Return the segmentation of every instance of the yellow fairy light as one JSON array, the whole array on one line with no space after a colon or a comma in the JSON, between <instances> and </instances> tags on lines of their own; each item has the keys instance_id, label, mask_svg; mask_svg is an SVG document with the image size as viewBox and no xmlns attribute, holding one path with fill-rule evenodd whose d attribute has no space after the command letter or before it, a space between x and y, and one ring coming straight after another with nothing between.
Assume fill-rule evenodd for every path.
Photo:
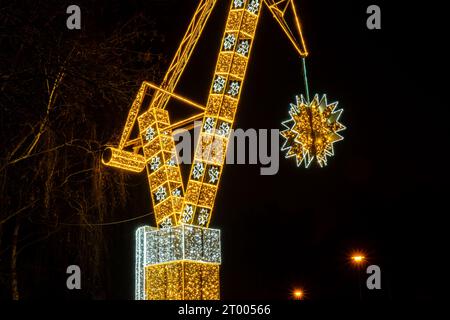
<instances>
[{"instance_id":1,"label":"yellow fairy light","mask_svg":"<svg viewBox=\"0 0 450 320\"><path fill-rule=\"evenodd\" d=\"M343 109L337 109L337 102L330 103L329 105L325 94L320 100L318 95L315 95L313 100L310 103L306 102L303 96L296 96L296 104L291 104L289 113L290 118L281 124L286 128L280 134L285 140L281 150L286 152L286 158L295 157L298 166L304 163L305 167L308 167L315 158L318 163L322 167L327 165L327 157L334 155L334 143L344 138L338 133L346 128L339 121Z\"/></svg>"},{"instance_id":2,"label":"yellow fairy light","mask_svg":"<svg viewBox=\"0 0 450 320\"><path fill-rule=\"evenodd\" d=\"M128 151L117 149L118 148L108 147L103 153L102 159L102 163L109 166L118 168L123 169L137 173L142 172L145 167L145 159L142 155L133 153Z\"/></svg>"},{"instance_id":3,"label":"yellow fairy light","mask_svg":"<svg viewBox=\"0 0 450 320\"><path fill-rule=\"evenodd\" d=\"M220 298L220 291L219 270L221 261L220 242L220 230L183 224L173 227L160 229L145 227L139 228L136 233L136 298L154 300L215 300Z\"/></svg>"},{"instance_id":4,"label":"yellow fairy light","mask_svg":"<svg viewBox=\"0 0 450 320\"><path fill-rule=\"evenodd\" d=\"M219 265L217 264L186 261L178 261L157 265L150 265L146 267L146 300L217 300L220 298Z\"/></svg>"}]
</instances>

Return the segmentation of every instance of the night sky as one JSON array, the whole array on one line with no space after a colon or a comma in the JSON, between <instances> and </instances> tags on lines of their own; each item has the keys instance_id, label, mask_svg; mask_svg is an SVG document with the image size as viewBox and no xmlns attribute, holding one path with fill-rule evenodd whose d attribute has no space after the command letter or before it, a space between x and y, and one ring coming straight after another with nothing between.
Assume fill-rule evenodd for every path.
<instances>
[{"instance_id":1,"label":"night sky","mask_svg":"<svg viewBox=\"0 0 450 320\"><path fill-rule=\"evenodd\" d=\"M344 110L341 120L347 128L343 133L345 140L335 144L335 155L326 167L297 168L294 160L281 158L278 175L260 176L260 165L227 165L222 178L211 226L222 230L221 296L225 299L289 299L293 288L302 287L310 300L358 300L358 272L348 261L349 254L356 249L364 250L370 263L381 267L382 291L363 290L363 298L373 300L434 299L444 274L443 265L432 260L443 253L444 217L448 211L443 205L447 195L447 168L445 155L448 133L444 111L448 106L443 96L445 89L433 74L444 69L437 61L444 53L439 50L443 20L438 17L439 7L414 6L411 2L401 1L394 6L390 1L346 1L298 0L297 4L309 53L307 63L310 93L327 94L329 101L337 101ZM281 122L287 118L289 103L294 101L295 95L303 93L301 61L265 7L257 33L235 123L236 128L281 128ZM87 4L82 8L85 19L95 18L83 32L94 35L102 28L110 28L139 12L155 20L156 27L166 40L153 50L162 53L171 60L196 5L197 1L141 1L133 0L109 8L106 1ZM229 1L219 1L209 21L195 53L176 90L180 94L205 104L223 29ZM130 299L134 298L134 231L139 225L154 224L152 216L129 223L106 227L114 236L108 267L113 281L108 285L108 298ZM124 212L122 218L130 218L151 210L146 178L142 175L131 178L136 186L130 189L130 201L142 208L139 212ZM382 30L366 29L366 7L371 4L379 4L382 14Z\"/></svg>"},{"instance_id":2,"label":"night sky","mask_svg":"<svg viewBox=\"0 0 450 320\"><path fill-rule=\"evenodd\" d=\"M438 222L444 213L437 200L445 195L437 180L443 170L440 161L432 161L439 147L438 139L430 139L428 130L433 129L432 137L443 136L447 127L431 125L437 120L432 107L441 105L440 91L432 87L426 76L432 71L425 50L426 45L433 46L434 35L421 28L428 13L426 9L376 2L382 7L382 30L370 31L365 26L367 1L305 1L298 4L309 53L308 68L311 93L327 93L329 100L337 100L344 110L342 121L346 125L345 140L336 145L336 155L326 168L297 168L292 160L281 159L279 174L272 176L260 176L258 165L231 165L226 167L216 202L216 210L211 226L221 228L223 241L222 292L223 298L287 299L293 287L303 287L311 299L358 299L357 276L347 259L352 250L360 249L366 252L370 262L381 266L383 291L379 292L364 291L364 295L373 299L428 299L434 296L439 280L440 266L430 263L429 257L439 254L440 236ZM296 94L303 93L303 87L300 60L266 9L260 21L235 126L242 128L280 128L280 122L286 119L288 106ZM223 1L212 15L204 35L177 91L197 101L205 101L224 23L225 14L228 4ZM166 6L167 14L161 19L167 31L167 53L173 51L195 5L184 1ZM118 268L117 275L128 272L131 264ZM123 241L129 241L129 234L124 234ZM417 20L418 10L422 18Z\"/></svg>"}]
</instances>

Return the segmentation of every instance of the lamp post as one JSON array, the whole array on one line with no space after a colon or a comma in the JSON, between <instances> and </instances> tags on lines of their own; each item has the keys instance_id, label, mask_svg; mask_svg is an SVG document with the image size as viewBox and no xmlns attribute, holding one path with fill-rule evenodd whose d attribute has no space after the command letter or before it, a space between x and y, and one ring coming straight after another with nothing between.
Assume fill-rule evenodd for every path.
<instances>
[{"instance_id":1,"label":"lamp post","mask_svg":"<svg viewBox=\"0 0 450 320\"><path fill-rule=\"evenodd\" d=\"M292 294L293 295L293 299L296 300L303 300L304 296L304 291L301 289L295 289Z\"/></svg>"},{"instance_id":2,"label":"lamp post","mask_svg":"<svg viewBox=\"0 0 450 320\"><path fill-rule=\"evenodd\" d=\"M351 263L356 267L358 275L358 279L359 295L360 300L362 301L362 296L361 277L361 271L362 267L367 261L366 257L362 252L358 251L357 251L353 253L350 258L351 259Z\"/></svg>"}]
</instances>

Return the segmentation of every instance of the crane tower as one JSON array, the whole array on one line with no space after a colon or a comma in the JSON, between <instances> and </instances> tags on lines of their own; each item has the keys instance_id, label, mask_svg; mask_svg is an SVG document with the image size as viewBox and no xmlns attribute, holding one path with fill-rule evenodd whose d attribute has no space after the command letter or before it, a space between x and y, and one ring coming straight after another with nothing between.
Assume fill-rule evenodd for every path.
<instances>
[{"instance_id":1,"label":"crane tower","mask_svg":"<svg viewBox=\"0 0 450 320\"><path fill-rule=\"evenodd\" d=\"M148 178L150 195L155 217L155 227L145 226L136 230L136 299L166 300L171 299L220 299L219 271L221 262L220 231L209 227L224 165L230 133L233 127L241 93L244 88L246 72L250 59L263 6L269 11L300 57L304 61L308 54L303 37L299 18L294 0L231 0L206 104L198 103L176 93L177 84L186 67L217 0L200 0L189 25L161 84L157 85L147 81L143 82L131 106L118 146L107 148L102 160L105 165L137 173L145 171ZM177 128L192 129L194 121L202 121L200 135L197 142L187 183L183 182L173 134ZM174 99L199 112L174 123L166 107L170 99ZM321 101L312 104L320 109ZM309 100L305 74L305 82L308 104ZM131 136L132 132L139 132L135 138Z\"/></svg>"}]
</instances>

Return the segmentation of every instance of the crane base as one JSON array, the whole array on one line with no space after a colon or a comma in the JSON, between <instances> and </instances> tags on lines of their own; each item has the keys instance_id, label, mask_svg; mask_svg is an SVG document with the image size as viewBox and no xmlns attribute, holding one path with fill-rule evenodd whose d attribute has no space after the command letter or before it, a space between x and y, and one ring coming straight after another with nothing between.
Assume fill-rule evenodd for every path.
<instances>
[{"instance_id":1,"label":"crane base","mask_svg":"<svg viewBox=\"0 0 450 320\"><path fill-rule=\"evenodd\" d=\"M158 229L146 226L138 228L136 232L136 300L216 300L220 298L220 283L219 276L221 260L220 239L220 230L185 224L163 229Z\"/></svg>"}]
</instances>

